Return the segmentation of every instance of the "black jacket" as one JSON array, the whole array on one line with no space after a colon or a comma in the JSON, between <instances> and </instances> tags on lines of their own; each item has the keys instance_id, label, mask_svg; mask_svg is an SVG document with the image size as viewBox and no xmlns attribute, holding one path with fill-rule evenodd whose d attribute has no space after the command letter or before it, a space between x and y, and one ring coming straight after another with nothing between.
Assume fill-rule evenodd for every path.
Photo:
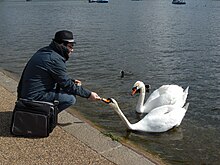
<instances>
[{"instance_id":1,"label":"black jacket","mask_svg":"<svg viewBox=\"0 0 220 165\"><path fill-rule=\"evenodd\" d=\"M48 92L53 90L56 84L58 83L63 91L68 94L77 95L82 97L87 98L91 95L91 91L85 89L81 86L76 85L72 79L67 75L66 70L66 63L65 63L68 59L68 50L64 47L62 47L55 42L53 40L50 45L39 50L33 55L27 64L23 72L23 75L19 83L18 88L18 98L23 98L33 100L42 100L43 96Z\"/></svg>"}]
</instances>

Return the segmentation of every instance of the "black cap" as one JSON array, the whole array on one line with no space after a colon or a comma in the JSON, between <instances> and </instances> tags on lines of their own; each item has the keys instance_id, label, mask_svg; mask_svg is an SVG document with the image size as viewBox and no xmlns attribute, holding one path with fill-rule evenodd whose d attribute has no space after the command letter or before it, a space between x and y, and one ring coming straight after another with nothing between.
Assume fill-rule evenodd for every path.
<instances>
[{"instance_id":1,"label":"black cap","mask_svg":"<svg viewBox=\"0 0 220 165\"><path fill-rule=\"evenodd\" d=\"M75 43L75 42L73 38L73 33L71 31L65 30L60 31L56 32L55 37L53 40L58 43L68 42Z\"/></svg>"}]
</instances>

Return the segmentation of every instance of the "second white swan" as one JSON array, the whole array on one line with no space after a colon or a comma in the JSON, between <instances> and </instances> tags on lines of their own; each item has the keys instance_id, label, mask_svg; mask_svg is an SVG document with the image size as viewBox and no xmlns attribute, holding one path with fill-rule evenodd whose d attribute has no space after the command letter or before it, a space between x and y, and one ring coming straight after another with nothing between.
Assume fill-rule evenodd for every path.
<instances>
[{"instance_id":1,"label":"second white swan","mask_svg":"<svg viewBox=\"0 0 220 165\"><path fill-rule=\"evenodd\" d=\"M140 93L136 108L136 112L141 113L148 113L155 108L164 105L175 105L181 107L183 107L185 103L187 98L189 86L184 91L183 88L177 85L164 85L159 88L152 93L149 97L145 103L144 104L145 96L145 90L146 92L145 84L141 81L137 81L133 86L132 91L132 95L133 95L139 91Z\"/></svg>"}]
</instances>

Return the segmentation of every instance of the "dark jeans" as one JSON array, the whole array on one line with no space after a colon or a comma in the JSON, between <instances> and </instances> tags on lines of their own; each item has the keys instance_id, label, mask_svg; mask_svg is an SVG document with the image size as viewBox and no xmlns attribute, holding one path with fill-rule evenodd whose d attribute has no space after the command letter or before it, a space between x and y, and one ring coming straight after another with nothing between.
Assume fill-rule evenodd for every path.
<instances>
[{"instance_id":1,"label":"dark jeans","mask_svg":"<svg viewBox=\"0 0 220 165\"><path fill-rule=\"evenodd\" d=\"M58 108L60 112L65 109L74 104L75 104L76 100L76 97L74 95L70 95L65 93L61 91L60 92L58 97L59 103ZM40 101L52 102L54 101L55 95L55 90L50 92L49 92L42 97L44 98Z\"/></svg>"}]
</instances>

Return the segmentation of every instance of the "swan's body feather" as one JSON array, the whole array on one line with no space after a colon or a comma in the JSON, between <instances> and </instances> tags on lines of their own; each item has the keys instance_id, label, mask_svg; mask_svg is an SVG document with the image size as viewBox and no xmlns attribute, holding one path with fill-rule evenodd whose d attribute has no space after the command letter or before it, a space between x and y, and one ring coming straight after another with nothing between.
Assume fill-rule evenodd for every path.
<instances>
[{"instance_id":1,"label":"swan's body feather","mask_svg":"<svg viewBox=\"0 0 220 165\"><path fill-rule=\"evenodd\" d=\"M149 113L141 120L138 122L134 124L132 124L132 129L134 130L148 132L164 132L174 127L178 127L180 124L182 120L185 115L186 111L188 107L188 104L183 108L172 105L165 105L158 107L154 109Z\"/></svg>"}]
</instances>

